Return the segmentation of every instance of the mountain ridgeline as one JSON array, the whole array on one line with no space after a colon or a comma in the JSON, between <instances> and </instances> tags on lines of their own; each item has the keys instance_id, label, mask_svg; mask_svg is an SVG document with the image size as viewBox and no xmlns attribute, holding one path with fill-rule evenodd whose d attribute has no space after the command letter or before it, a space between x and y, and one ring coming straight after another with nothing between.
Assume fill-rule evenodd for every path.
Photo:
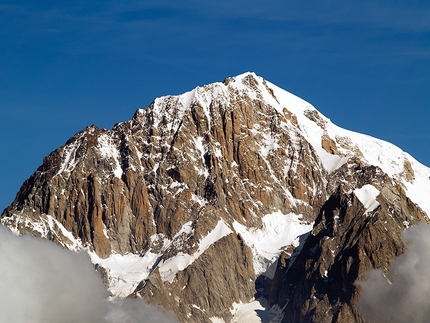
<instances>
[{"instance_id":1,"label":"mountain ridgeline","mask_svg":"<svg viewBox=\"0 0 430 323\"><path fill-rule=\"evenodd\" d=\"M110 130L90 126L70 138L65 145L52 152L30 178L25 181L12 204L3 211L1 223L20 235L27 233L53 241L73 251L87 251L113 297L142 297L165 308L183 322L236 322L234 309L262 296L268 301L268 310L278 308L277 322L367 322L357 306L361 288L355 284L369 268L378 268L388 272L392 260L405 249L401 237L403 230L416 223L429 221L430 203L423 192L430 191L430 170L392 144L338 127L308 103L252 73L246 73L222 82L199 87L182 95L157 98L149 107L137 110L131 120L117 124Z\"/></svg>"}]
</instances>

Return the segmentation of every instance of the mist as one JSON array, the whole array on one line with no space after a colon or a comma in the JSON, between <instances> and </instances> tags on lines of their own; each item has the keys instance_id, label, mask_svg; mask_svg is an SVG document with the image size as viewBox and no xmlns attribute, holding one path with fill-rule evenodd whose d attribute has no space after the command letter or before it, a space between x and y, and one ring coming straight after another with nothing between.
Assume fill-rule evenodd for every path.
<instances>
[{"instance_id":1,"label":"mist","mask_svg":"<svg viewBox=\"0 0 430 323\"><path fill-rule=\"evenodd\" d=\"M86 253L75 253L59 247L55 243L28 235L16 236L0 225L0 322L21 323L69 323L83 322L100 323L115 323L168 322L179 322L158 308L148 304L142 300L119 300L113 303L107 300L108 294L103 283L101 276L95 269Z\"/></svg>"},{"instance_id":2,"label":"mist","mask_svg":"<svg viewBox=\"0 0 430 323\"><path fill-rule=\"evenodd\" d=\"M385 278L381 270L372 270L367 273L365 281L356 283L362 287L362 296L359 302L360 309L364 316L372 323L382 323L386 322L395 323L404 323L409 322L420 323L428 322L430 315L430 226L420 224L405 231L402 237L407 246L405 252L397 258L393 260L390 270Z\"/></svg>"}]
</instances>

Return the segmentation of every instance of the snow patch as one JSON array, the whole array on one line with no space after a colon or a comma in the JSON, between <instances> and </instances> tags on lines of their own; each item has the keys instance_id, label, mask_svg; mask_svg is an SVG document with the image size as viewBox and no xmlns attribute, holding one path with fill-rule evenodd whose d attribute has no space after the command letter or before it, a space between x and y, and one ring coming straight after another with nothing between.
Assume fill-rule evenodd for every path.
<instances>
[{"instance_id":1,"label":"snow patch","mask_svg":"<svg viewBox=\"0 0 430 323\"><path fill-rule=\"evenodd\" d=\"M379 195L380 191L372 185L371 184L367 184L365 185L359 189L354 189L354 193L366 209L365 213L369 213L376 209L380 204L376 201L376 197Z\"/></svg>"},{"instance_id":2,"label":"snow patch","mask_svg":"<svg viewBox=\"0 0 430 323\"><path fill-rule=\"evenodd\" d=\"M134 254L119 255L121 254L111 254L108 258L104 259L99 258L95 253L89 251L92 262L98 264L104 268L108 275L108 280L109 290L114 297L127 297L132 293L140 282L148 277L155 262L159 254L148 252L142 257Z\"/></svg>"},{"instance_id":3,"label":"snow patch","mask_svg":"<svg viewBox=\"0 0 430 323\"><path fill-rule=\"evenodd\" d=\"M68 145L63 148L62 155L63 161L57 173L54 177L59 175L63 173L64 172L68 172L70 173L75 168L78 163L76 159L76 150L78 149L79 145L79 141L77 140L69 145Z\"/></svg>"},{"instance_id":4,"label":"snow patch","mask_svg":"<svg viewBox=\"0 0 430 323\"><path fill-rule=\"evenodd\" d=\"M200 154L200 159L202 163L203 167L203 170L196 168L197 172L198 170L199 175L204 175L204 176L206 179L209 175L209 173L205 166L205 157L206 149L204 142L204 138L202 137L198 137L193 139L194 140L194 144L197 150Z\"/></svg>"},{"instance_id":5,"label":"snow patch","mask_svg":"<svg viewBox=\"0 0 430 323\"><path fill-rule=\"evenodd\" d=\"M328 153L322 147L315 145L313 145L314 148L319 156L325 170L329 173L330 173L339 168L348 161L349 157L342 157Z\"/></svg>"},{"instance_id":6,"label":"snow patch","mask_svg":"<svg viewBox=\"0 0 430 323\"><path fill-rule=\"evenodd\" d=\"M178 272L183 270L189 266L213 244L220 239L229 234L233 231L227 226L223 220L219 220L215 228L205 237L199 242L199 248L195 253L191 255L180 252L175 256L166 260L161 262L158 267L162 280L166 282L172 283Z\"/></svg>"},{"instance_id":7,"label":"snow patch","mask_svg":"<svg viewBox=\"0 0 430 323\"><path fill-rule=\"evenodd\" d=\"M194 203L198 203L200 206L201 207L202 207L207 204L208 204L208 201L205 199L200 197L193 193L191 197L191 199Z\"/></svg>"},{"instance_id":8,"label":"snow patch","mask_svg":"<svg viewBox=\"0 0 430 323\"><path fill-rule=\"evenodd\" d=\"M421 164L410 156L408 159L411 164L415 174L415 178L412 183L408 181L403 181L404 185L405 185L407 194L409 198L420 206L427 214L430 218L430 201L428 192L430 192L430 168L427 167Z\"/></svg>"},{"instance_id":9,"label":"snow patch","mask_svg":"<svg viewBox=\"0 0 430 323\"><path fill-rule=\"evenodd\" d=\"M273 213L265 215L262 219L263 224L262 228L256 229L250 229L236 221L233 224L235 231L241 235L246 243L252 250L254 258L254 270L257 275L264 274L271 277L274 273L270 272L265 273L269 266L275 262L286 246L293 244L295 247L299 245L298 237L312 230L313 224L305 223L301 221L302 215L297 215L293 213L287 214L278 211Z\"/></svg>"},{"instance_id":10,"label":"snow patch","mask_svg":"<svg viewBox=\"0 0 430 323\"><path fill-rule=\"evenodd\" d=\"M261 134L263 137L263 146L260 146L260 154L265 158L267 157L270 152L270 151L275 150L279 147L277 138L273 137L273 135L269 133L261 133Z\"/></svg>"},{"instance_id":11,"label":"snow patch","mask_svg":"<svg viewBox=\"0 0 430 323\"><path fill-rule=\"evenodd\" d=\"M242 323L244 322L249 323L280 323L283 317L282 310L276 306L272 309L268 309L268 305L267 300L263 298L259 298L248 303L233 303L231 313L233 317L231 321L233 323Z\"/></svg>"},{"instance_id":12,"label":"snow patch","mask_svg":"<svg viewBox=\"0 0 430 323\"><path fill-rule=\"evenodd\" d=\"M123 171L121 167L120 158L120 154L116 146L111 138L106 134L101 134L98 138L98 148L100 153L102 157L110 161L112 165L112 171L116 177L121 178Z\"/></svg>"}]
</instances>

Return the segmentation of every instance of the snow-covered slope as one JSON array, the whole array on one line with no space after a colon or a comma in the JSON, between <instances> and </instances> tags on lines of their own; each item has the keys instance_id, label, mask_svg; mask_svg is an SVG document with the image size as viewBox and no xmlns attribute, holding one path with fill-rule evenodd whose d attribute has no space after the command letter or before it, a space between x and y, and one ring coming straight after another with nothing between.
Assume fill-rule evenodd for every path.
<instances>
[{"instance_id":1,"label":"snow-covered slope","mask_svg":"<svg viewBox=\"0 0 430 323\"><path fill-rule=\"evenodd\" d=\"M405 186L408 196L422 208L426 213L430 215L430 200L426 192L430 192L430 168L420 163L410 155L391 143L370 136L347 130L337 126L315 109L311 104L252 73L246 73L235 77L233 83L236 88L245 92L250 90L243 85L243 79L250 75L258 80L257 92L262 95L257 98L271 105L281 114L285 108L296 116L301 132L318 154L326 170L330 172L342 165L349 158L359 156L365 164L377 166L391 177L399 181ZM323 143L330 139L334 142L335 148L328 152L323 148Z\"/></svg>"},{"instance_id":2,"label":"snow-covered slope","mask_svg":"<svg viewBox=\"0 0 430 323\"><path fill-rule=\"evenodd\" d=\"M430 191L430 169L420 163L410 155L391 143L366 135L341 128L334 124L326 117L319 112L309 103L250 72L228 79L228 84L222 83L214 83L204 87L198 87L191 91L173 98L171 96L156 99L154 106L154 115L158 115L161 120L166 114L166 101L173 101L181 107L174 117L173 122L168 123L167 129L177 129L184 115L184 111L189 108L191 103L201 105L210 124L210 105L214 100L223 101L227 104L232 90L253 100L257 100L273 107L280 115L284 114L284 108L295 116L301 133L316 151L326 170L330 172L344 164L349 158L359 156L365 164L377 166L391 177L400 181L406 188L408 196L424 209L430 215L430 200L424 192ZM276 149L276 138L266 137L268 134L252 128L254 136L260 135L265 138L264 144L260 146L260 155L265 156L268 150ZM335 146L329 153L323 146L328 140L332 140ZM257 82L248 83L249 75Z\"/></svg>"}]
</instances>

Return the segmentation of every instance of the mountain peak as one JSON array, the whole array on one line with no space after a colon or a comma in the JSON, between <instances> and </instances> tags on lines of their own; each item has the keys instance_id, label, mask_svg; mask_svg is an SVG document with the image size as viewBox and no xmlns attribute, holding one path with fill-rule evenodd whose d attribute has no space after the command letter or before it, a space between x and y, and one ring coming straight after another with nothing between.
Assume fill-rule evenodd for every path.
<instances>
[{"instance_id":1,"label":"mountain peak","mask_svg":"<svg viewBox=\"0 0 430 323\"><path fill-rule=\"evenodd\" d=\"M107 287L114 297L142 296L161 305L179 317L182 322L198 322L219 319L229 323L233 315L228 309L249 302L257 294L262 295L281 308L288 303L284 315L292 321L299 321L294 313L307 313L307 320L315 308L333 318L348 315L359 321L360 316L352 302L359 295L353 282L372 264L384 268L403 246L400 237L402 228L419 221L428 221L430 202L424 192L430 191L430 170L392 144L338 127L307 102L252 73L248 72L219 82L202 86L180 95L156 98L147 108L137 110L132 119L115 125L112 130L89 127L75 135L44 159L43 165L24 183L15 200L3 213L0 221L18 234L27 232L51 240L74 251L85 250L104 275ZM374 233L393 232L386 238L392 247L379 251ZM332 285L349 292L341 295L326 286L326 278L337 276L349 278ZM341 268L334 261L345 257L357 265ZM366 251L372 261L362 258L362 245L370 246ZM337 296L335 308L328 298ZM311 260L314 268L307 267ZM306 302L308 310L301 308Z\"/></svg>"}]
</instances>

